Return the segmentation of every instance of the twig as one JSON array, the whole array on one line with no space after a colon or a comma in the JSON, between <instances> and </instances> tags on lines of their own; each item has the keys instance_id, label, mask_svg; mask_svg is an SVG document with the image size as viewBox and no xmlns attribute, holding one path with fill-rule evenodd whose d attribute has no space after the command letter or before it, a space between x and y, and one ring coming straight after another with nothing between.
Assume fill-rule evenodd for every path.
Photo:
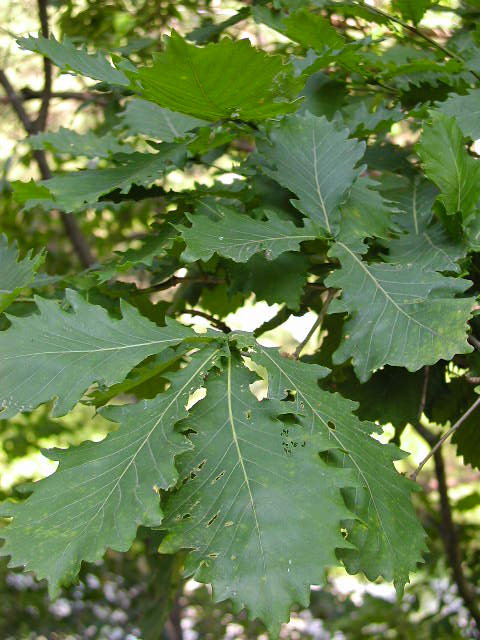
<instances>
[{"instance_id":1,"label":"twig","mask_svg":"<svg viewBox=\"0 0 480 640\"><path fill-rule=\"evenodd\" d=\"M188 310L183 310L180 315L187 314L193 316L199 316L209 320L211 324L215 326L220 330L225 333L230 333L231 329L222 321L216 318L210 314L201 310L193 309Z\"/></svg>"},{"instance_id":2,"label":"twig","mask_svg":"<svg viewBox=\"0 0 480 640\"><path fill-rule=\"evenodd\" d=\"M45 56L43 56L44 74L44 84L42 92L42 97L41 104L35 124L35 128L39 131L44 130L47 123L52 86L52 65L50 60ZM47 5L49 0L38 0L38 11L42 35L45 39L49 37L48 13Z\"/></svg>"},{"instance_id":3,"label":"twig","mask_svg":"<svg viewBox=\"0 0 480 640\"><path fill-rule=\"evenodd\" d=\"M472 345L476 350L480 351L480 341L472 335L469 335L467 339L468 343Z\"/></svg>"},{"instance_id":4,"label":"twig","mask_svg":"<svg viewBox=\"0 0 480 640\"><path fill-rule=\"evenodd\" d=\"M67 91L51 91L50 94L51 99L57 98L67 100L76 100L84 102L89 100L96 101L103 104L107 103L106 99L104 94L96 93L87 91L83 92ZM19 100L23 102L42 98L43 94L43 91L34 90L27 88L22 88L17 95ZM2 96L0 99L0 104L9 104L10 100L8 96Z\"/></svg>"},{"instance_id":5,"label":"twig","mask_svg":"<svg viewBox=\"0 0 480 640\"><path fill-rule=\"evenodd\" d=\"M376 7L367 4L362 0L354 3L371 12L381 16L392 22L398 24L418 37L419 37L441 51L450 58L455 59L468 69L470 73L480 80L480 74L472 69L468 68L467 63L460 55L441 44L416 27Z\"/></svg>"},{"instance_id":6,"label":"twig","mask_svg":"<svg viewBox=\"0 0 480 640\"><path fill-rule=\"evenodd\" d=\"M186 282L209 284L223 284L225 280L217 278L205 276L189 276L181 277L173 275L167 279L157 284L142 289L138 289L131 295L144 295L172 288Z\"/></svg>"},{"instance_id":7,"label":"twig","mask_svg":"<svg viewBox=\"0 0 480 640\"><path fill-rule=\"evenodd\" d=\"M444 462L441 449L436 447L439 438L419 421L424 412L427 396L429 377L429 368L425 366L424 384L423 384L417 422L413 426L416 430L432 448L440 502L440 518L439 529L445 550L459 594L462 598L467 609L475 622L478 630L480 630L480 610L474 589L467 579L463 570L459 539L453 516L449 499Z\"/></svg>"},{"instance_id":8,"label":"twig","mask_svg":"<svg viewBox=\"0 0 480 640\"><path fill-rule=\"evenodd\" d=\"M84 236L75 218L70 214L64 212L60 212L60 217L66 233L83 267L90 267L95 261ZM15 113L28 134L33 134L39 131L34 122L28 115L20 98L13 88L5 72L0 69L0 84L3 88ZM50 179L52 176L44 151L38 150L33 153L43 179Z\"/></svg>"},{"instance_id":9,"label":"twig","mask_svg":"<svg viewBox=\"0 0 480 640\"><path fill-rule=\"evenodd\" d=\"M456 422L436 443L431 450L420 463L415 471L411 475L412 480L416 480L419 473L424 466L428 461L450 436L454 434L466 420L480 405L480 395L466 412Z\"/></svg>"},{"instance_id":10,"label":"twig","mask_svg":"<svg viewBox=\"0 0 480 640\"><path fill-rule=\"evenodd\" d=\"M336 293L335 289L329 289L327 295L326 299L318 316L315 322L311 328L307 335L304 339L297 347L294 353L294 358L298 359L301 353L317 329L321 327L329 306Z\"/></svg>"}]
</instances>

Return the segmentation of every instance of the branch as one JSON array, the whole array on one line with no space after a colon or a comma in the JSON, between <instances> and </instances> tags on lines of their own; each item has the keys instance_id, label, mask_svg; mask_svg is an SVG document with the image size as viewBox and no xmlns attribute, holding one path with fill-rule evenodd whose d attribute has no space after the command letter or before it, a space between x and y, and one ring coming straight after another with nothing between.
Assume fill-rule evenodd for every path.
<instances>
[{"instance_id":1,"label":"branch","mask_svg":"<svg viewBox=\"0 0 480 640\"><path fill-rule=\"evenodd\" d=\"M199 316L209 320L211 324L215 326L220 330L225 333L230 333L231 329L221 320L216 318L210 314L201 310L195 309L188 310L183 310L180 315L187 314L193 316Z\"/></svg>"},{"instance_id":2,"label":"branch","mask_svg":"<svg viewBox=\"0 0 480 640\"><path fill-rule=\"evenodd\" d=\"M364 0L359 1L354 3L371 12L381 16L392 22L398 24L413 34L422 39L441 51L447 56L460 62L473 75L480 80L480 74L467 66L467 62L458 54L438 42L416 27L378 8L365 3Z\"/></svg>"},{"instance_id":3,"label":"branch","mask_svg":"<svg viewBox=\"0 0 480 640\"><path fill-rule=\"evenodd\" d=\"M301 353L317 329L321 327L329 306L332 300L336 294L336 290L330 289L329 288L326 299L318 316L315 322L311 328L307 335L304 339L297 347L294 353L294 358L298 359Z\"/></svg>"},{"instance_id":4,"label":"branch","mask_svg":"<svg viewBox=\"0 0 480 640\"><path fill-rule=\"evenodd\" d=\"M138 289L131 295L144 295L172 288L186 282L209 284L223 284L225 280L213 277L205 276L189 276L181 277L173 275L167 279L157 284L142 289Z\"/></svg>"},{"instance_id":5,"label":"branch","mask_svg":"<svg viewBox=\"0 0 480 640\"><path fill-rule=\"evenodd\" d=\"M428 461L441 447L446 440L457 431L466 420L480 405L480 395L471 406L457 421L436 443L431 450L420 463L415 471L411 475L412 480L416 480L419 473Z\"/></svg>"},{"instance_id":6,"label":"branch","mask_svg":"<svg viewBox=\"0 0 480 640\"><path fill-rule=\"evenodd\" d=\"M39 131L44 131L48 117L48 113L51 95L52 85L52 65L50 60L45 56L43 56L44 74L44 84L42 92L42 99L41 104L35 124L35 128ZM38 0L38 11L42 36L48 39L49 35L48 14L47 8L48 0Z\"/></svg>"},{"instance_id":7,"label":"branch","mask_svg":"<svg viewBox=\"0 0 480 640\"><path fill-rule=\"evenodd\" d=\"M78 224L76 219L71 215L60 211L60 217L66 233L83 267L90 267L94 262L94 258ZM33 134L37 132L36 124L31 119L27 113L20 98L13 88L7 76L4 71L0 69L0 84L3 88L15 113L28 134ZM44 151L36 150L33 154L39 168L42 179L50 179L52 175Z\"/></svg>"},{"instance_id":8,"label":"branch","mask_svg":"<svg viewBox=\"0 0 480 640\"><path fill-rule=\"evenodd\" d=\"M467 579L463 570L459 539L453 516L449 499L444 462L441 449L436 446L438 442L437 436L419 421L424 412L427 396L429 377L429 367L425 367L424 376L424 382L422 390L417 422L413 426L416 430L432 448L440 502L440 518L439 529L449 564L452 570L454 580L457 586L459 594L463 600L478 629L480 630L480 610L474 589Z\"/></svg>"}]
</instances>

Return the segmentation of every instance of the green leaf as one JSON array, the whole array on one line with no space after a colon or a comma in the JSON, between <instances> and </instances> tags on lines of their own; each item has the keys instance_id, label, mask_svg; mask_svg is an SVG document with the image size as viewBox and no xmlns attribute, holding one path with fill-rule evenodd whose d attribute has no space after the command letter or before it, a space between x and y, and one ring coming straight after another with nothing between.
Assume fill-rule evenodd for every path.
<instances>
[{"instance_id":1,"label":"green leaf","mask_svg":"<svg viewBox=\"0 0 480 640\"><path fill-rule=\"evenodd\" d=\"M345 42L341 35L335 30L330 21L319 15L314 14L306 9L300 9L291 14L283 20L286 30L286 35L291 39L301 44L307 48L312 48L321 52L325 49L329 48L338 49L344 46Z\"/></svg>"},{"instance_id":2,"label":"green leaf","mask_svg":"<svg viewBox=\"0 0 480 640\"><path fill-rule=\"evenodd\" d=\"M106 158L114 154L121 153L133 153L134 149L130 145L121 144L111 132L104 135L98 136L93 131L88 131L84 134L80 134L75 131L61 127L57 132L44 132L31 136L27 140L28 144L34 149L43 149L52 150L58 153L76 156L85 156L89 158Z\"/></svg>"},{"instance_id":3,"label":"green leaf","mask_svg":"<svg viewBox=\"0 0 480 640\"><path fill-rule=\"evenodd\" d=\"M246 607L251 617L261 617L273 635L277 634L281 622L288 620L290 607L295 602L308 606L310 584L324 584L326 567L337 564L335 549L347 546L340 532L340 522L351 515L344 505L338 487L355 485L350 472L329 467L317 456L322 444L305 442L306 434L295 425L285 426L276 416L289 408L287 404L267 400L259 402L248 388L253 376L235 357L229 357L225 372L208 378L206 399L199 403L184 422L186 428L195 432L191 437L195 449L180 459L179 473L186 481L167 503L163 526L170 530L159 551L171 553L181 548L193 549L187 558L186 571L200 581L212 583L216 601L231 598L237 611Z\"/></svg>"},{"instance_id":4,"label":"green leaf","mask_svg":"<svg viewBox=\"0 0 480 640\"><path fill-rule=\"evenodd\" d=\"M393 461L405 457L404 453L391 444L382 445L370 435L378 429L374 424L360 421L353 413L358 405L336 393L332 394L319 388L316 379L326 377L328 369L282 357L276 350L254 345L249 356L257 363L265 367L268 374L268 398L283 399L289 391L295 393L294 403L298 417L306 432L317 436L330 443L333 454L338 448L338 453L332 460L351 469L361 488L347 497L347 504L361 519L350 531L348 538L358 549L342 550L342 556L350 573L363 570L369 579L373 580L380 576L395 582L397 588L400 592L426 549L424 540L425 534L411 504L410 495L414 487L413 483L397 472Z\"/></svg>"},{"instance_id":5,"label":"green leaf","mask_svg":"<svg viewBox=\"0 0 480 640\"><path fill-rule=\"evenodd\" d=\"M100 53L89 54L86 49L77 49L71 40L65 38L61 43L53 37L47 38L41 36L37 37L21 37L16 41L22 49L36 52L48 58L64 72L70 72L89 77L93 79L115 85L128 86L130 82L123 72L117 69Z\"/></svg>"},{"instance_id":6,"label":"green leaf","mask_svg":"<svg viewBox=\"0 0 480 640\"><path fill-rule=\"evenodd\" d=\"M346 193L360 173L360 169L355 168L364 153L365 146L363 142L348 139L349 132L345 129L340 130L323 116L319 118L307 112L305 115L286 118L278 127L272 128L270 135L271 144L260 141L258 158L261 163L261 169L280 184L298 195L298 200L292 200L292 204L312 221L323 237L334 235L339 230L340 220L339 206L346 198Z\"/></svg>"},{"instance_id":7,"label":"green leaf","mask_svg":"<svg viewBox=\"0 0 480 640\"><path fill-rule=\"evenodd\" d=\"M434 4L432 0L392 0L392 6L404 19L412 22L415 24L419 23L428 9Z\"/></svg>"},{"instance_id":8,"label":"green leaf","mask_svg":"<svg viewBox=\"0 0 480 640\"><path fill-rule=\"evenodd\" d=\"M178 477L174 464L175 456L189 449L190 445L186 438L175 431L174 424L187 415L185 407L192 389L199 387L208 368L212 366L219 351L218 346L211 345L196 353L187 367L170 376L171 385L167 391L151 400L132 405L111 407L101 411L106 417L120 423L120 428L98 443L88 441L77 447L66 450L55 449L47 453L49 458L60 461L58 469L52 476L33 484L33 494L23 504L3 503L2 514L13 518L12 524L0 531L5 543L0 549L0 556L11 556L10 566L22 565L35 572L38 578L48 578L51 597L57 597L61 586L70 583L78 572L82 561L98 562L108 547L118 551L127 551L133 541L138 526L158 526L162 519L158 492L174 485Z\"/></svg>"},{"instance_id":9,"label":"green leaf","mask_svg":"<svg viewBox=\"0 0 480 640\"><path fill-rule=\"evenodd\" d=\"M172 320L167 320L166 327L159 327L139 314L135 308L122 301L122 320L112 319L102 307L89 304L76 292L69 290L65 296L72 309L71 313L60 309L56 301L36 297L35 301L39 309L40 314L22 318L10 318L13 326L6 331L0 332L0 376L2 380L1 395L2 419L10 417L21 411L29 411L44 402L57 398L53 411L54 416L64 415L72 408L89 386L95 382L109 385L122 381L132 368L146 357L178 344L183 340L195 338L196 334L190 329Z\"/></svg>"},{"instance_id":10,"label":"green leaf","mask_svg":"<svg viewBox=\"0 0 480 640\"><path fill-rule=\"evenodd\" d=\"M11 184L14 200L26 210L39 206L45 209L53 209L57 206L53 199L51 194L47 187L38 183L32 179L27 182L18 181L13 181Z\"/></svg>"},{"instance_id":11,"label":"green leaf","mask_svg":"<svg viewBox=\"0 0 480 640\"><path fill-rule=\"evenodd\" d=\"M437 104L438 110L450 117L454 117L464 136L473 140L480 139L480 89L473 89L465 95L451 94L446 101Z\"/></svg>"},{"instance_id":12,"label":"green leaf","mask_svg":"<svg viewBox=\"0 0 480 640\"><path fill-rule=\"evenodd\" d=\"M374 371L386 364L401 366L413 371L442 359L448 360L458 353L466 353L472 351L466 340L467 321L473 306L473 298L455 298L455 294L461 294L472 285L470 281L457 278L447 278L433 271L422 270L414 265L368 264L343 243L337 242L329 254L340 259L342 268L330 275L325 282L327 286L342 289L342 308L348 311L350 315L345 327L345 339L334 355L334 361L337 365L351 357L357 375L361 381L366 381Z\"/></svg>"},{"instance_id":13,"label":"green leaf","mask_svg":"<svg viewBox=\"0 0 480 640\"><path fill-rule=\"evenodd\" d=\"M354 245L361 242L368 237L385 238L389 236L392 226L392 213L396 210L390 201L385 200L378 190L378 183L366 176L361 176L353 183L348 199L340 208L341 219L339 236L345 244Z\"/></svg>"},{"instance_id":14,"label":"green leaf","mask_svg":"<svg viewBox=\"0 0 480 640\"><path fill-rule=\"evenodd\" d=\"M127 126L129 135L135 135L142 134L152 138L168 142L184 138L186 133L195 128L201 126L206 126L208 122L163 108L154 103L139 99L133 99L127 103L125 110L121 115L123 123Z\"/></svg>"},{"instance_id":15,"label":"green leaf","mask_svg":"<svg viewBox=\"0 0 480 640\"><path fill-rule=\"evenodd\" d=\"M219 42L200 47L190 44L173 30L171 36L167 38L164 51L155 55L153 66L141 68L130 75L136 91L149 100L174 111L187 114L210 121L228 118L247 120L261 120L294 111L300 104L289 100L300 88L300 80L294 81L292 77L292 66L284 64L281 57L269 55L251 46L248 40L235 41L225 38Z\"/></svg>"},{"instance_id":16,"label":"green leaf","mask_svg":"<svg viewBox=\"0 0 480 640\"><path fill-rule=\"evenodd\" d=\"M247 213L241 214L230 208L222 206L215 207L216 219L198 214L187 214L187 218L193 224L189 228L182 226L178 227L186 244L186 248L182 255L183 260L190 262L199 260L208 261L214 253L231 259L237 262L247 262L254 254L263 253L268 260L273 260L286 251L298 251L301 242L315 238L315 232L308 220L304 227L298 227L288 220L281 219L274 210L264 210L267 220L259 220L251 218Z\"/></svg>"},{"instance_id":17,"label":"green leaf","mask_svg":"<svg viewBox=\"0 0 480 640\"><path fill-rule=\"evenodd\" d=\"M89 169L82 171L74 171L66 174L58 175L42 183L50 192L54 198L57 206L66 211L74 211L97 202L100 197L114 190L118 189L122 193L127 193L133 184L145 186L154 182L167 172L182 164L185 160L186 152L184 146L166 144L158 153L140 153L136 152L125 156L122 166L104 169Z\"/></svg>"},{"instance_id":18,"label":"green leaf","mask_svg":"<svg viewBox=\"0 0 480 640\"><path fill-rule=\"evenodd\" d=\"M297 310L300 306L303 290L307 280L310 264L306 255L299 253L285 252L273 261L259 254L255 255L245 264L233 264L230 268L232 283L235 291L242 291L248 294L253 292L258 300L264 300L270 304L286 304L291 310Z\"/></svg>"},{"instance_id":19,"label":"green leaf","mask_svg":"<svg viewBox=\"0 0 480 640\"><path fill-rule=\"evenodd\" d=\"M399 227L405 232L401 235L382 244L389 250L385 260L396 264L410 264L422 269L431 270L459 272L458 260L464 256L466 249L461 242L451 239L444 228L433 216L433 205L438 193L435 187L425 180L414 179L413 183L407 183L405 189L399 192L389 192L389 196L395 201L399 211L395 219Z\"/></svg>"},{"instance_id":20,"label":"green leaf","mask_svg":"<svg viewBox=\"0 0 480 640\"><path fill-rule=\"evenodd\" d=\"M439 187L441 193L438 199L444 206L447 214L454 214L461 211L465 218L475 212L480 198L480 162L468 155L464 144L462 132L454 118L439 112L433 112L431 124L425 124L417 150L423 164L426 176Z\"/></svg>"},{"instance_id":21,"label":"green leaf","mask_svg":"<svg viewBox=\"0 0 480 640\"><path fill-rule=\"evenodd\" d=\"M35 256L32 255L34 251L30 250L22 260L19 259L19 254L17 246L15 242L9 246L8 239L4 234L0 234L0 312L4 311L18 296L23 288L26 287L32 283L38 270L45 260L45 254L41 252Z\"/></svg>"}]
</instances>

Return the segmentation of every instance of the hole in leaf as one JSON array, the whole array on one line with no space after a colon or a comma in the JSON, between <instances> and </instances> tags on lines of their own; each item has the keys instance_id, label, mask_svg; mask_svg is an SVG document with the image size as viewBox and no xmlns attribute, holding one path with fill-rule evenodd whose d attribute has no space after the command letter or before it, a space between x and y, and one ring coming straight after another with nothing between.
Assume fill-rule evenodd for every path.
<instances>
[{"instance_id":1,"label":"hole in leaf","mask_svg":"<svg viewBox=\"0 0 480 640\"><path fill-rule=\"evenodd\" d=\"M207 526L207 527L211 526L216 519L217 519L218 515L218 513L216 514L208 521Z\"/></svg>"}]
</instances>

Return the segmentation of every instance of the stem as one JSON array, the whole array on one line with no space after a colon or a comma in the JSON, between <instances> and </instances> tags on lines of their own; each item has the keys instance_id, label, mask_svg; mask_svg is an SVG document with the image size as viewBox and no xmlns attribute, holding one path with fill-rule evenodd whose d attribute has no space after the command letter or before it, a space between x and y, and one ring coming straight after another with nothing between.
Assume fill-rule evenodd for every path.
<instances>
[{"instance_id":1,"label":"stem","mask_svg":"<svg viewBox=\"0 0 480 640\"><path fill-rule=\"evenodd\" d=\"M419 37L441 51L449 57L455 59L460 62L467 68L470 73L480 80L480 74L472 69L468 68L467 63L460 55L434 40L416 27L376 7L367 4L362 0L360 0L354 3L371 12L381 16L392 22L398 24L418 37Z\"/></svg>"},{"instance_id":2,"label":"stem","mask_svg":"<svg viewBox=\"0 0 480 640\"><path fill-rule=\"evenodd\" d=\"M318 316L315 322L311 328L307 335L304 339L297 347L294 353L294 358L298 359L301 353L317 329L321 327L325 316L328 310L329 305L336 294L336 290L330 289L329 288L326 299Z\"/></svg>"},{"instance_id":3,"label":"stem","mask_svg":"<svg viewBox=\"0 0 480 640\"><path fill-rule=\"evenodd\" d=\"M457 431L466 420L480 405L480 395L471 406L457 421L436 443L431 450L420 463L415 471L411 475L412 480L416 480L419 473L428 461L441 447L446 440Z\"/></svg>"},{"instance_id":4,"label":"stem","mask_svg":"<svg viewBox=\"0 0 480 640\"><path fill-rule=\"evenodd\" d=\"M226 333L230 333L231 329L221 320L216 318L210 314L201 310L195 309L188 310L183 310L180 315L187 314L193 316L199 316L209 320L211 324L215 326L223 332Z\"/></svg>"},{"instance_id":5,"label":"stem","mask_svg":"<svg viewBox=\"0 0 480 640\"><path fill-rule=\"evenodd\" d=\"M419 409L417 422L413 425L416 430L432 448L440 502L440 517L439 530L447 557L458 592L476 625L478 631L480 628L480 610L475 591L467 579L463 570L458 533L454 521L449 499L444 460L441 449L436 446L438 439L431 431L419 421L424 412L427 396L429 377L429 367L425 367L424 374L424 381Z\"/></svg>"}]
</instances>

